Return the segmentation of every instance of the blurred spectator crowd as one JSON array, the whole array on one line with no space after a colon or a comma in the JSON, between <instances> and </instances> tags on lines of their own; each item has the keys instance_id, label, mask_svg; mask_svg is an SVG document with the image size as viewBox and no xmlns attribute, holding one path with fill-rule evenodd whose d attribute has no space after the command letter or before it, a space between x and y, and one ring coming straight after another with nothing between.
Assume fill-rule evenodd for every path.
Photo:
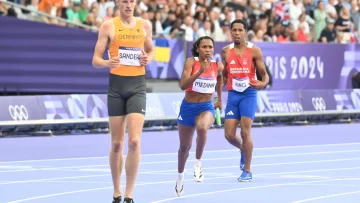
<instances>
[{"instance_id":1,"label":"blurred spectator crowd","mask_svg":"<svg viewBox=\"0 0 360 203\"><path fill-rule=\"evenodd\" d=\"M134 15L150 20L153 24L154 37L164 37L169 39L181 37L188 41L192 41L202 36L207 35L213 37L215 41L231 41L230 30L230 23L235 19L243 19L247 21L249 26L247 37L249 41L260 42L299 42L303 43L310 42L335 43L357 43L360 39L360 0L138 0L138 5ZM41 22L66 26L75 26L81 24L95 28L99 28L103 22L120 14L113 0L7 0L25 6L30 10L41 11L57 17L67 19L75 24L65 23L52 18L41 17ZM29 11L10 8L0 0L0 13L25 19L32 15Z\"/></svg>"}]
</instances>

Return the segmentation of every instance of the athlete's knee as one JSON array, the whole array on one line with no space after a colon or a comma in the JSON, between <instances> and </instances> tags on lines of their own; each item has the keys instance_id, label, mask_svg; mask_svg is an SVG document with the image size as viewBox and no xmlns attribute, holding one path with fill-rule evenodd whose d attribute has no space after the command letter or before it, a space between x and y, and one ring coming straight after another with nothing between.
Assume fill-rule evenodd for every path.
<instances>
[{"instance_id":1,"label":"athlete's knee","mask_svg":"<svg viewBox=\"0 0 360 203\"><path fill-rule=\"evenodd\" d=\"M226 140L228 140L230 142L236 139L236 133L232 133L229 131L225 130L225 136Z\"/></svg>"},{"instance_id":2,"label":"athlete's knee","mask_svg":"<svg viewBox=\"0 0 360 203\"><path fill-rule=\"evenodd\" d=\"M191 145L180 145L179 150L180 153L188 153L190 150L191 149Z\"/></svg>"},{"instance_id":3,"label":"athlete's knee","mask_svg":"<svg viewBox=\"0 0 360 203\"><path fill-rule=\"evenodd\" d=\"M241 126L241 135L242 139L246 139L250 137L251 126L246 125L242 125L244 126Z\"/></svg>"},{"instance_id":4,"label":"athlete's knee","mask_svg":"<svg viewBox=\"0 0 360 203\"><path fill-rule=\"evenodd\" d=\"M111 148L112 152L117 153L121 152L123 148L123 142L119 141L114 142L112 143L112 147Z\"/></svg>"},{"instance_id":5,"label":"athlete's knee","mask_svg":"<svg viewBox=\"0 0 360 203\"><path fill-rule=\"evenodd\" d=\"M138 151L140 148L140 139L135 138L131 138L130 140L129 138L128 147L130 151Z\"/></svg>"},{"instance_id":6,"label":"athlete's knee","mask_svg":"<svg viewBox=\"0 0 360 203\"><path fill-rule=\"evenodd\" d=\"M196 125L196 129L198 134L206 134L207 131L209 127L209 124L206 124L205 122L201 122Z\"/></svg>"},{"instance_id":7,"label":"athlete's knee","mask_svg":"<svg viewBox=\"0 0 360 203\"><path fill-rule=\"evenodd\" d=\"M208 114L206 115L197 119L199 120L196 123L196 128L198 135L199 133L203 134L206 134L208 130L211 126L214 121L211 117L210 119L210 114Z\"/></svg>"}]
</instances>

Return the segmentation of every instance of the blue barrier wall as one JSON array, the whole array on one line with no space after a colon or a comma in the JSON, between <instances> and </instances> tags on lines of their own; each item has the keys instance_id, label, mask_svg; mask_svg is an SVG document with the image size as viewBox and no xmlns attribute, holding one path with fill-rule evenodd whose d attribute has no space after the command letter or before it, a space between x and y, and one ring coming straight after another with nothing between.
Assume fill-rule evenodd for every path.
<instances>
[{"instance_id":1,"label":"blue barrier wall","mask_svg":"<svg viewBox=\"0 0 360 203\"><path fill-rule=\"evenodd\" d=\"M6 87L8 91L39 92L92 93L105 93L107 89L108 77L108 69L94 69L91 64L93 52L97 37L96 33L75 29L55 26L5 17L0 17L0 23L7 29L0 29L0 89ZM263 50L264 60L269 67L273 75L273 90L323 89L346 89L351 88L350 78L353 73L360 70L360 45L351 44L347 45L341 44L293 44L255 43ZM185 58L190 56L191 42L186 44L181 40L154 39L154 44L158 53L153 62L147 66L147 78L178 80L180 78ZM228 43L216 43L214 59L220 60L220 49Z\"/></svg>"},{"instance_id":2,"label":"blue barrier wall","mask_svg":"<svg viewBox=\"0 0 360 203\"><path fill-rule=\"evenodd\" d=\"M37 120L72 119L95 118L108 118L107 99L107 94L73 94L71 95L55 95L33 96L16 96L0 97L0 121L25 120ZM262 91L258 93L257 109L256 113L268 113L317 111L338 110L336 111L360 109L360 90L303 90L299 91L293 90L285 91ZM159 119L166 117L176 118L179 113L181 103L184 97L184 93L147 93L146 118ZM223 108L220 112L224 117L227 100L227 93L224 91L222 100L223 102Z\"/></svg>"}]
</instances>

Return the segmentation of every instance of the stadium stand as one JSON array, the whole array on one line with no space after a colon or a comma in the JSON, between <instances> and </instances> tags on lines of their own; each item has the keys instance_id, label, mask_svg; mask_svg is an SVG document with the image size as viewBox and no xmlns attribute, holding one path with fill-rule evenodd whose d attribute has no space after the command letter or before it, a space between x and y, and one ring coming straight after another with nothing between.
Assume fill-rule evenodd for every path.
<instances>
[{"instance_id":1,"label":"stadium stand","mask_svg":"<svg viewBox=\"0 0 360 203\"><path fill-rule=\"evenodd\" d=\"M137 15L152 21L155 36L170 39L174 38L180 32L184 32L186 41L192 41L201 36L208 35L212 37L217 41L231 41L229 31L230 22L236 19L244 19L248 21L250 30L248 34L248 40L256 42L302 42L345 43L355 43L359 38L360 13L358 0L329 0L325 1L307 0L271 0L267 1L255 0L236 0L232 1L226 0L151 0L140 0L136 11ZM69 24L62 21L58 21L45 17L37 20L47 23L73 27L77 24L87 25L93 28L98 28L106 20L118 14L113 0L8 0L12 2L20 4L33 11L39 11L74 22ZM34 19L33 15L25 10L9 8L4 4L0 4L0 12L9 16L13 16L23 19Z\"/></svg>"}]
</instances>

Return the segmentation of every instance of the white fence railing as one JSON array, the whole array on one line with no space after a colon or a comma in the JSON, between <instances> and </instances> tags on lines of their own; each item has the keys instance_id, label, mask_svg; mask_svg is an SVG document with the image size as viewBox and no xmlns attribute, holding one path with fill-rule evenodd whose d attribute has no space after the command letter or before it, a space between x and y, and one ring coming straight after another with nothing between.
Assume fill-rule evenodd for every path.
<instances>
[{"instance_id":1,"label":"white fence railing","mask_svg":"<svg viewBox=\"0 0 360 203\"><path fill-rule=\"evenodd\" d=\"M47 13L36 10L31 7L29 7L14 3L7 1L1 1L1 2L6 4L8 7L12 7L16 11L19 16L17 16L21 19L24 19L33 21L37 21L42 22L42 17L45 17L50 19L55 20L59 22L65 23L74 27L76 27L84 29L95 32L97 32L97 28L82 24L78 23L75 23L66 19L61 18L51 15L47 14ZM29 14L22 14L24 13L20 10L24 10L29 12Z\"/></svg>"}]
</instances>

